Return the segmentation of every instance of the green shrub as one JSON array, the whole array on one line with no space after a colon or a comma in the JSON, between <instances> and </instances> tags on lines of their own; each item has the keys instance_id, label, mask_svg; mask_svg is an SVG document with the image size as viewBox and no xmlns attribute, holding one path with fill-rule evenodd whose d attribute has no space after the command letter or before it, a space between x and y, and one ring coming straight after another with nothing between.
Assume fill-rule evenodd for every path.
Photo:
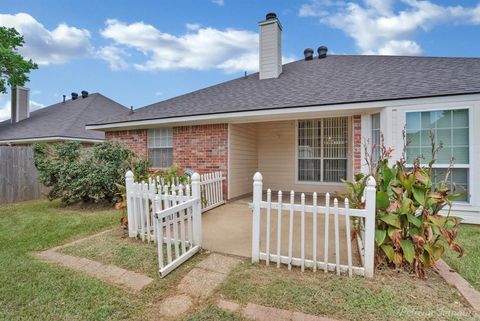
<instances>
[{"instance_id":1,"label":"green shrub","mask_svg":"<svg viewBox=\"0 0 480 321\"><path fill-rule=\"evenodd\" d=\"M431 133L432 147L432 161L427 165L422 165L420 158L415 159L411 166L406 166L405 155L393 165L388 165L393 150L382 145L379 160L372 158L373 150L378 146L372 146L372 153L365 146L366 161L370 168L370 175L374 176L377 182L376 205L376 225L375 240L377 248L377 264L385 263L396 267L405 266L418 276L424 276L426 268L430 267L444 254L447 247L463 255L463 250L455 240L457 236L458 227L460 219L450 216L451 201L464 195L454 193L450 190L448 181L451 170L451 165L443 179L437 180L433 177L433 168L436 153L441 146L437 148L434 143L433 133ZM352 200L351 204L360 209L364 206L362 197L368 175L357 174L353 182L346 182L348 193L347 197ZM440 210L447 210L447 215L440 215Z\"/></svg>"},{"instance_id":2,"label":"green shrub","mask_svg":"<svg viewBox=\"0 0 480 321\"><path fill-rule=\"evenodd\" d=\"M84 147L78 142L64 142L60 143L42 143L34 145L34 161L39 173L39 179L45 185L51 188L48 197L52 199L60 198L65 205L80 202L93 202L97 203L102 201L115 202L117 197L117 184L124 182L124 176L127 170L131 169L139 176L145 175L148 171L148 164L136 156L133 152L119 144L107 142L96 144L91 147Z\"/></svg>"}]
</instances>

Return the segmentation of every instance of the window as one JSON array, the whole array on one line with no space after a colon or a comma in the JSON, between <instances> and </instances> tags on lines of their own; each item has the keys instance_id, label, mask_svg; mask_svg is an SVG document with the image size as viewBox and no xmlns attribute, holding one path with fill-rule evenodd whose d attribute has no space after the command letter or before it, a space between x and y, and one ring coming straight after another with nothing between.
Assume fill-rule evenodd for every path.
<instances>
[{"instance_id":1,"label":"window","mask_svg":"<svg viewBox=\"0 0 480 321\"><path fill-rule=\"evenodd\" d=\"M341 179L346 179L347 175L348 135L348 118L344 117L340 118L330 118L311 120L304 120L298 121L298 137L297 144L298 166L298 180L310 182L341 182Z\"/></svg>"},{"instance_id":2,"label":"window","mask_svg":"<svg viewBox=\"0 0 480 321\"><path fill-rule=\"evenodd\" d=\"M173 141L172 128L156 128L154 129L149 129L147 138L148 140L148 155L149 161L152 167L157 168L164 168L172 166L173 160Z\"/></svg>"},{"instance_id":3,"label":"window","mask_svg":"<svg viewBox=\"0 0 480 321\"><path fill-rule=\"evenodd\" d=\"M371 115L371 143L372 149L374 145L375 147L372 151L372 156L374 161L377 163L380 157L380 140L381 136L380 127L380 114L378 113L376 114Z\"/></svg>"},{"instance_id":4,"label":"window","mask_svg":"<svg viewBox=\"0 0 480 321\"><path fill-rule=\"evenodd\" d=\"M454 168L450 177L451 190L453 190L455 183L457 193L467 193L468 189L469 173L469 114L468 109L460 109L458 110L430 111L431 112L410 112L406 114L406 128L407 140L409 144L407 148L407 163L411 164L416 157L423 157L422 162L428 163L431 159L431 149L430 130L433 130L437 147L441 142L443 146L437 154L437 160L434 171L435 181L442 180L450 163L451 157L454 157ZM468 194L460 200L468 201Z\"/></svg>"}]
</instances>

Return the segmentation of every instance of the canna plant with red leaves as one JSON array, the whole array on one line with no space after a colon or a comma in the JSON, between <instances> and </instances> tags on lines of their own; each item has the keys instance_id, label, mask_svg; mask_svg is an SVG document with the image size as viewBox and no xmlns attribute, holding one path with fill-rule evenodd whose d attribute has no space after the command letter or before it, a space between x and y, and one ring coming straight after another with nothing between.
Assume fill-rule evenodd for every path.
<instances>
[{"instance_id":1,"label":"canna plant with red leaves","mask_svg":"<svg viewBox=\"0 0 480 321\"><path fill-rule=\"evenodd\" d=\"M450 189L449 179L453 162L443 178L438 180L434 176L433 166L435 162L435 155L442 146L436 146L433 131L429 134L432 142L432 161L425 165L421 163L422 158L418 157L410 164L406 164L406 148L407 144L404 132L404 150L401 158L390 166L389 162L392 156L393 150L384 146L382 137L380 146L369 146L368 141L364 145L367 165L370 170L370 175L356 174L353 182L345 181L348 191L347 196L358 209L364 206L362 197L368 176L373 175L377 181L376 222L375 240L377 251L376 260L378 265L384 264L398 268L405 267L418 276L424 278L426 269L432 267L438 259L442 257L448 247L462 256L464 252L462 248L456 241L460 219L450 215L452 201L464 195ZM376 148L380 149L379 156L373 157Z\"/></svg>"}]
</instances>

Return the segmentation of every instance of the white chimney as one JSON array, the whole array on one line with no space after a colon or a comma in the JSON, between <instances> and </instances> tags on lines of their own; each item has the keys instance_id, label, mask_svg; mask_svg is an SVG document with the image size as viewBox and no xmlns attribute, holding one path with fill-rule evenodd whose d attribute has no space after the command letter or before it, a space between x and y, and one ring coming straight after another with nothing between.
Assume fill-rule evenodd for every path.
<instances>
[{"instance_id":1,"label":"white chimney","mask_svg":"<svg viewBox=\"0 0 480 321\"><path fill-rule=\"evenodd\" d=\"M24 87L16 86L18 87L12 88L11 105L11 122L16 123L28 118L29 118L30 114L29 97L29 89Z\"/></svg>"},{"instance_id":2,"label":"white chimney","mask_svg":"<svg viewBox=\"0 0 480 321\"><path fill-rule=\"evenodd\" d=\"M266 20L259 22L259 45L260 49L259 56L259 75L260 79L278 78L282 71L282 60L281 39L282 27L275 13L268 13L266 16Z\"/></svg>"}]
</instances>

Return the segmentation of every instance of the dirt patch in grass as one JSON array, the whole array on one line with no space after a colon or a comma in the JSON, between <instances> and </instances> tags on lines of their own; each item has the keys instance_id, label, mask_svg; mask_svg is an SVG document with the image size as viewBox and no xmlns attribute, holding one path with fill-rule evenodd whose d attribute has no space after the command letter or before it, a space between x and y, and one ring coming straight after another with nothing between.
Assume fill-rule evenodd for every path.
<instances>
[{"instance_id":1,"label":"dirt patch in grass","mask_svg":"<svg viewBox=\"0 0 480 321\"><path fill-rule=\"evenodd\" d=\"M200 311L192 314L189 316L183 319L183 321L244 321L248 320L235 313L233 313L219 308L214 306L208 306Z\"/></svg>"},{"instance_id":2,"label":"dirt patch in grass","mask_svg":"<svg viewBox=\"0 0 480 321\"><path fill-rule=\"evenodd\" d=\"M389 271L379 272L373 280L360 277L349 278L345 276L337 276L333 274L315 273L308 271L303 273L296 269L291 271L283 268L279 269L271 266L243 264L231 274L218 295L223 298L245 304L249 302L284 309L316 315L348 320L480 320L456 291L451 288L434 272L428 273L428 280L421 280L406 274Z\"/></svg>"}]
</instances>

